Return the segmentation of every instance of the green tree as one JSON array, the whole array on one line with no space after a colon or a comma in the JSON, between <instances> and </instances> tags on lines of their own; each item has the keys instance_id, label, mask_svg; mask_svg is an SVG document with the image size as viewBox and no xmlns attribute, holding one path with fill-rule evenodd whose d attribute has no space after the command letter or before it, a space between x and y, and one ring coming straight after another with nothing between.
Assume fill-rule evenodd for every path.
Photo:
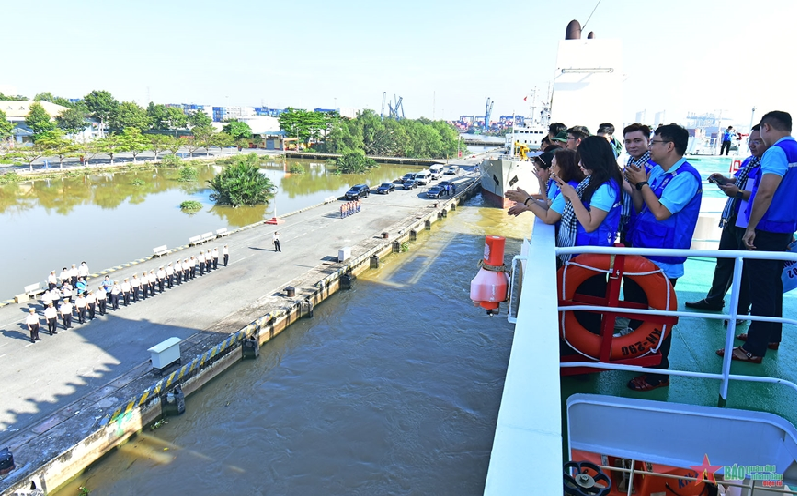
<instances>
[{"instance_id":1,"label":"green tree","mask_svg":"<svg viewBox=\"0 0 797 496\"><path fill-rule=\"evenodd\" d=\"M4 111L0 110L0 143L5 142L11 139L14 126L12 123L7 121L7 116Z\"/></svg>"},{"instance_id":2,"label":"green tree","mask_svg":"<svg viewBox=\"0 0 797 496\"><path fill-rule=\"evenodd\" d=\"M151 148L151 141L141 133L140 129L133 127L128 127L122 134L118 136L122 149L131 153L133 157L133 163L136 164L137 155Z\"/></svg>"},{"instance_id":3,"label":"green tree","mask_svg":"<svg viewBox=\"0 0 797 496\"><path fill-rule=\"evenodd\" d=\"M184 146L185 142L183 139L176 137L170 137L168 141L166 146L169 151L173 154L177 154L180 147Z\"/></svg>"},{"instance_id":4,"label":"green tree","mask_svg":"<svg viewBox=\"0 0 797 496\"><path fill-rule=\"evenodd\" d=\"M68 134L76 134L84 130L87 126L85 110L79 107L65 109L60 115L56 117L57 126Z\"/></svg>"},{"instance_id":5,"label":"green tree","mask_svg":"<svg viewBox=\"0 0 797 496\"><path fill-rule=\"evenodd\" d=\"M188 124L188 116L180 108L172 107L167 107L167 111L168 121L171 129L183 129L187 128Z\"/></svg>"},{"instance_id":6,"label":"green tree","mask_svg":"<svg viewBox=\"0 0 797 496\"><path fill-rule=\"evenodd\" d=\"M35 142L32 145L15 148L13 152L9 155L13 157L18 158L28 163L30 172L32 169L32 163L46 155L48 151L45 147Z\"/></svg>"},{"instance_id":7,"label":"green tree","mask_svg":"<svg viewBox=\"0 0 797 496\"><path fill-rule=\"evenodd\" d=\"M45 92L43 93L39 93L34 96L33 100L36 101L42 101L53 102L54 98L51 92Z\"/></svg>"},{"instance_id":8,"label":"green tree","mask_svg":"<svg viewBox=\"0 0 797 496\"><path fill-rule=\"evenodd\" d=\"M51 100L51 102L56 104L67 108L75 108L75 107L83 105L83 103L81 102L71 102L68 100L64 98L60 97L56 97Z\"/></svg>"},{"instance_id":9,"label":"green tree","mask_svg":"<svg viewBox=\"0 0 797 496\"><path fill-rule=\"evenodd\" d=\"M87 110L90 116L94 117L100 121L100 131L103 132L112 112L113 112L118 103L109 92L95 90L88 94L83 99Z\"/></svg>"},{"instance_id":10,"label":"green tree","mask_svg":"<svg viewBox=\"0 0 797 496\"><path fill-rule=\"evenodd\" d=\"M213 141L214 135L217 133L214 128L210 125L195 126L191 131L195 139L197 145L206 149L206 154L209 154L209 147L214 146Z\"/></svg>"},{"instance_id":11,"label":"green tree","mask_svg":"<svg viewBox=\"0 0 797 496\"><path fill-rule=\"evenodd\" d=\"M31 103L29 113L25 120L26 124L30 127L34 134L33 139L34 141L43 133L53 130L56 125L51 121L51 117L39 103Z\"/></svg>"},{"instance_id":12,"label":"green tree","mask_svg":"<svg viewBox=\"0 0 797 496\"><path fill-rule=\"evenodd\" d=\"M116 131L122 131L132 127L141 130L145 130L149 129L150 120L146 111L134 102L121 102L114 108L109 117L109 128Z\"/></svg>"},{"instance_id":13,"label":"green tree","mask_svg":"<svg viewBox=\"0 0 797 496\"><path fill-rule=\"evenodd\" d=\"M157 134L148 135L150 144L149 145L149 149L153 151L154 155L154 160L157 161L159 153L168 150L170 142L173 138L169 136L165 135Z\"/></svg>"},{"instance_id":14,"label":"green tree","mask_svg":"<svg viewBox=\"0 0 797 496\"><path fill-rule=\"evenodd\" d=\"M362 174L371 169L378 167L378 165L374 160L367 157L365 155L360 149L352 152L347 153L335 160L336 169L336 173L343 174Z\"/></svg>"},{"instance_id":15,"label":"green tree","mask_svg":"<svg viewBox=\"0 0 797 496\"><path fill-rule=\"evenodd\" d=\"M233 146L234 142L234 138L225 132L218 132L220 133L215 133L213 137L212 146L216 146L220 148L220 155L223 151L224 147Z\"/></svg>"},{"instance_id":16,"label":"green tree","mask_svg":"<svg viewBox=\"0 0 797 496\"><path fill-rule=\"evenodd\" d=\"M198 110L187 117L188 123L192 128L195 127L211 126L212 122L211 118L206 115L203 111Z\"/></svg>"},{"instance_id":17,"label":"green tree","mask_svg":"<svg viewBox=\"0 0 797 496\"><path fill-rule=\"evenodd\" d=\"M218 204L230 205L234 206L266 204L273 196L276 188L266 176L260 173L257 157L254 153L245 157L237 157L234 163L225 167L223 171L207 183L214 192L210 195L210 199Z\"/></svg>"},{"instance_id":18,"label":"green tree","mask_svg":"<svg viewBox=\"0 0 797 496\"><path fill-rule=\"evenodd\" d=\"M115 154L127 151L125 147L125 143L121 136L116 134L113 134L97 140L100 153L104 153L110 156L110 165L114 165L114 160Z\"/></svg>"},{"instance_id":19,"label":"green tree","mask_svg":"<svg viewBox=\"0 0 797 496\"><path fill-rule=\"evenodd\" d=\"M189 156L193 157L194 152L200 148L202 148L203 144L201 140L196 136L192 135L182 140L182 145L188 149Z\"/></svg>"},{"instance_id":20,"label":"green tree","mask_svg":"<svg viewBox=\"0 0 797 496\"><path fill-rule=\"evenodd\" d=\"M37 144L45 150L48 155L55 155L59 157L60 168L63 168L63 164L64 158L71 156L77 151L77 147L73 141L64 137L63 130L56 128L52 130L41 134L37 140Z\"/></svg>"},{"instance_id":21,"label":"green tree","mask_svg":"<svg viewBox=\"0 0 797 496\"><path fill-rule=\"evenodd\" d=\"M228 123L223 127L223 131L227 133L233 137L233 139L244 138L252 138L252 131L250 127L247 123L235 120Z\"/></svg>"},{"instance_id":22,"label":"green tree","mask_svg":"<svg viewBox=\"0 0 797 496\"><path fill-rule=\"evenodd\" d=\"M77 152L81 157L83 164L88 167L91 159L95 158L102 151L101 140L91 139L84 137L75 141Z\"/></svg>"},{"instance_id":23,"label":"green tree","mask_svg":"<svg viewBox=\"0 0 797 496\"><path fill-rule=\"evenodd\" d=\"M337 120L337 113L310 112L300 109L288 108L279 118L280 126L281 130L285 131L288 136L298 138L301 142L306 143L311 139L319 139L326 133L333 122Z\"/></svg>"},{"instance_id":24,"label":"green tree","mask_svg":"<svg viewBox=\"0 0 797 496\"><path fill-rule=\"evenodd\" d=\"M28 101L28 98L22 95L6 95L2 93L0 93L0 101Z\"/></svg>"},{"instance_id":25,"label":"green tree","mask_svg":"<svg viewBox=\"0 0 797 496\"><path fill-rule=\"evenodd\" d=\"M186 128L188 121L188 117L183 113L182 109L174 107L167 107L161 104L155 104L151 101L147 109L147 114L150 120L152 128L156 130L164 130L181 129Z\"/></svg>"}]
</instances>

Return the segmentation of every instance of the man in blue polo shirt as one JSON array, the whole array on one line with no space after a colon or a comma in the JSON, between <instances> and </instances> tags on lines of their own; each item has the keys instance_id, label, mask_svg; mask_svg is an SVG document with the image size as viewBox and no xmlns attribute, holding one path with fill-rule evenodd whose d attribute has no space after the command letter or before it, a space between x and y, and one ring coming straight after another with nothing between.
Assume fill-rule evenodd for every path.
<instances>
[{"instance_id":1,"label":"man in blue polo shirt","mask_svg":"<svg viewBox=\"0 0 797 496\"><path fill-rule=\"evenodd\" d=\"M682 157L688 145L689 132L677 124L668 124L658 128L649 144L650 159L657 164L647 175L645 167L629 163L625 169L625 175L628 182L634 186L632 194L636 216L630 241L633 247L647 248L689 249L699 213L702 198L701 175ZM685 257L650 257L651 261L659 267L674 287L678 278L683 277ZM669 385L669 376L657 374L649 374L634 378L627 384L630 389L643 392ZM644 291L629 277L624 282L624 299L631 302L648 303ZM672 335L672 329L659 348L662 358L661 363L656 368L665 369L669 367L668 359ZM632 321L630 327L638 327L642 322Z\"/></svg>"},{"instance_id":2,"label":"man in blue polo shirt","mask_svg":"<svg viewBox=\"0 0 797 496\"><path fill-rule=\"evenodd\" d=\"M785 251L793 238L797 225L797 143L791 136L792 118L787 112L773 111L763 116L760 123L761 138L771 146L762 157L759 170L754 179L750 202L746 211L749 222L742 240L749 250ZM745 263L750 284L751 316L783 317L783 288L781 276L784 261L747 259ZM732 349L732 360L760 364L769 347L776 348L781 339L782 327L781 323L753 321L746 336L740 335L736 338L747 341L744 345ZM721 348L716 354L724 356L726 350Z\"/></svg>"}]
</instances>

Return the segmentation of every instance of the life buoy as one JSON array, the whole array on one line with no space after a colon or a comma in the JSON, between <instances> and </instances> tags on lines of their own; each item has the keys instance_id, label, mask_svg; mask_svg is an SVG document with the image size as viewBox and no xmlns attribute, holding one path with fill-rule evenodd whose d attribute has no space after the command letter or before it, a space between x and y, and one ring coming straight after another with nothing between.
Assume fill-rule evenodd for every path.
<instances>
[{"instance_id":1,"label":"life buoy","mask_svg":"<svg viewBox=\"0 0 797 496\"><path fill-rule=\"evenodd\" d=\"M739 159L733 159L731 163L731 165L729 169L729 174L733 174L737 172L741 166L742 161Z\"/></svg>"},{"instance_id":2,"label":"life buoy","mask_svg":"<svg viewBox=\"0 0 797 496\"><path fill-rule=\"evenodd\" d=\"M675 292L668 280L658 267L646 258L639 256L625 256L623 274L635 281L646 293L649 308L660 310L677 310L677 300ZM600 273L609 273L612 269L612 255L582 254L572 259L557 272L557 286L560 300L567 301L573 300L577 288L586 280ZM659 345L670 332L670 326L651 322L645 322L633 332L613 339L610 356L612 360L634 358L648 354L658 349ZM601 339L600 335L590 332L578 323L574 311L559 311L560 335L567 344L582 353L595 358L599 358Z\"/></svg>"}]
</instances>

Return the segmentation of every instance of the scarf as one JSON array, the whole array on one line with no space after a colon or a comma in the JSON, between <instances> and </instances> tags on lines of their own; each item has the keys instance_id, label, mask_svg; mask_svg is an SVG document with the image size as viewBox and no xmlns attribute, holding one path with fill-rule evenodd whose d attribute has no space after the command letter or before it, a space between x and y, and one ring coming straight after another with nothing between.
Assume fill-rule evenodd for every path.
<instances>
[{"instance_id":1,"label":"scarf","mask_svg":"<svg viewBox=\"0 0 797 496\"><path fill-rule=\"evenodd\" d=\"M746 187L751 170L760 166L760 157L754 156L750 158L745 167L740 168L736 175L737 179L736 184L740 191ZM727 224L729 220L737 214L740 203L738 199L734 197L732 198L728 198L720 220L719 227L722 228Z\"/></svg>"},{"instance_id":2,"label":"scarf","mask_svg":"<svg viewBox=\"0 0 797 496\"><path fill-rule=\"evenodd\" d=\"M633 214L633 199L631 195L623 189L621 187L622 199L622 206L621 213L620 230L625 233L629 227L629 223ZM650 155L647 150L644 154L637 159L630 157L626 166L630 164L639 167L645 167L646 173L649 173L649 165Z\"/></svg>"},{"instance_id":3,"label":"scarf","mask_svg":"<svg viewBox=\"0 0 797 496\"><path fill-rule=\"evenodd\" d=\"M557 237L557 247L574 247L576 241L578 225L578 221L572 203L568 200L563 211L560 223L559 231ZM576 192L580 200L583 193L589 185L590 177L588 176L580 182L576 188ZM559 257L562 262L566 262L570 259L571 255L560 255Z\"/></svg>"}]
</instances>

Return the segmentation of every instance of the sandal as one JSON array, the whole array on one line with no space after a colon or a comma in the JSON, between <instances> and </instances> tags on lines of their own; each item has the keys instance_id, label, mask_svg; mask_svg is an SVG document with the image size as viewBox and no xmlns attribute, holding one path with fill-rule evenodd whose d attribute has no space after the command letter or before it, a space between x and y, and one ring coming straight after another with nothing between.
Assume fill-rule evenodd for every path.
<instances>
[{"instance_id":1,"label":"sandal","mask_svg":"<svg viewBox=\"0 0 797 496\"><path fill-rule=\"evenodd\" d=\"M642 392L648 392L661 387L665 387L669 386L669 378L662 379L658 380L654 383L648 381L648 376L644 375L636 377L627 383L627 387L633 391Z\"/></svg>"},{"instance_id":2,"label":"sandal","mask_svg":"<svg viewBox=\"0 0 797 496\"><path fill-rule=\"evenodd\" d=\"M746 342L748 338L748 334L746 333L742 333L738 335L735 338L741 341L745 341ZM779 348L779 342L771 342L768 344L768 348L774 350L778 350Z\"/></svg>"},{"instance_id":3,"label":"sandal","mask_svg":"<svg viewBox=\"0 0 797 496\"><path fill-rule=\"evenodd\" d=\"M732 355L731 357L733 361L737 361L750 363L761 364L763 357L753 355L741 347L733 347L732 350ZM720 349L715 351L718 356L724 357L726 350L724 349Z\"/></svg>"}]
</instances>

